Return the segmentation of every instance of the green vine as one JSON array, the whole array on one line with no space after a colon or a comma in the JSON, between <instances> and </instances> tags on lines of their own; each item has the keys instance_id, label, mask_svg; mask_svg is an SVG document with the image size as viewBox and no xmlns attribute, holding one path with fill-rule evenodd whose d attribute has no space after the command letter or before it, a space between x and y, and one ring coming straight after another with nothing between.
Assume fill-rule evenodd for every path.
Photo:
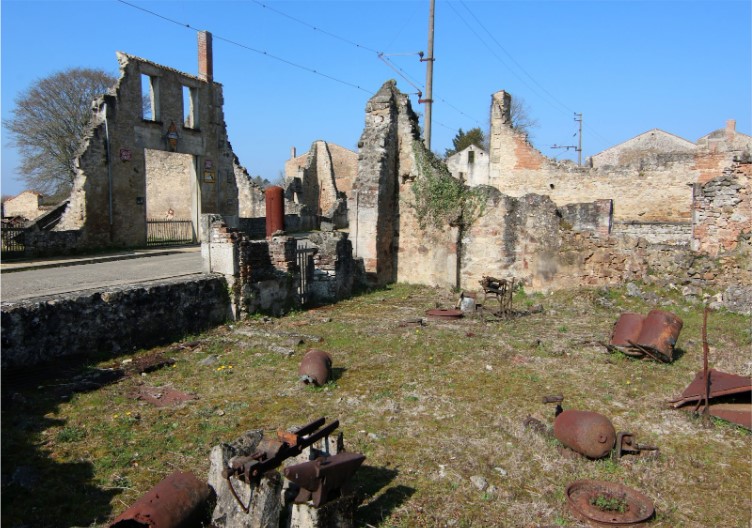
<instances>
[{"instance_id":1,"label":"green vine","mask_svg":"<svg viewBox=\"0 0 752 528\"><path fill-rule=\"evenodd\" d=\"M415 141L414 148L418 174L413 183L412 188L415 199L414 206L419 225L424 231L428 225L440 230L448 225L466 229L484 214L487 197L482 188L471 188L465 185L451 175L446 165L430 151L426 150L420 141Z\"/></svg>"}]
</instances>

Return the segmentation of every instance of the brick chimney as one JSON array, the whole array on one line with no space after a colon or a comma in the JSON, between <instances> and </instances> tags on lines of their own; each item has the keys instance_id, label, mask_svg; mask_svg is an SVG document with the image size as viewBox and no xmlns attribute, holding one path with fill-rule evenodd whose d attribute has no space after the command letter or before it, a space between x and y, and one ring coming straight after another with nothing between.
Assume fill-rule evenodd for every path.
<instances>
[{"instance_id":1,"label":"brick chimney","mask_svg":"<svg viewBox=\"0 0 752 528\"><path fill-rule=\"evenodd\" d=\"M206 31L200 31L198 34L198 55L199 77L202 81L213 82L213 62L212 39L211 33Z\"/></svg>"},{"instance_id":2,"label":"brick chimney","mask_svg":"<svg viewBox=\"0 0 752 528\"><path fill-rule=\"evenodd\" d=\"M726 123L726 142L732 142L735 137L736 119L729 119Z\"/></svg>"},{"instance_id":3,"label":"brick chimney","mask_svg":"<svg viewBox=\"0 0 752 528\"><path fill-rule=\"evenodd\" d=\"M296 147L292 146L294 147L291 147L290 156L291 159L294 159L296 156Z\"/></svg>"}]
</instances>

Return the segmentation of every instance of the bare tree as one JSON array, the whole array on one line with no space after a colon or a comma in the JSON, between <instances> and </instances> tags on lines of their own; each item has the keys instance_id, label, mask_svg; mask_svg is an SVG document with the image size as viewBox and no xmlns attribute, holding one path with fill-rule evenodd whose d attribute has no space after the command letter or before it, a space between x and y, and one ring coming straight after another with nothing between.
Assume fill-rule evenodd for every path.
<instances>
[{"instance_id":1,"label":"bare tree","mask_svg":"<svg viewBox=\"0 0 752 528\"><path fill-rule=\"evenodd\" d=\"M38 80L17 96L11 118L2 122L11 135L11 144L16 147L21 155L22 161L19 168L27 188L47 194L65 193L71 189L75 175L74 159L91 117L91 105L94 99L103 94L116 83L117 78L101 69L71 68Z\"/></svg>"},{"instance_id":2,"label":"bare tree","mask_svg":"<svg viewBox=\"0 0 752 528\"><path fill-rule=\"evenodd\" d=\"M531 117L529 112L529 108L523 98L519 97L514 97L511 104L510 113L511 124L513 129L526 135L528 139L532 138L531 130L539 126L538 120Z\"/></svg>"}]
</instances>

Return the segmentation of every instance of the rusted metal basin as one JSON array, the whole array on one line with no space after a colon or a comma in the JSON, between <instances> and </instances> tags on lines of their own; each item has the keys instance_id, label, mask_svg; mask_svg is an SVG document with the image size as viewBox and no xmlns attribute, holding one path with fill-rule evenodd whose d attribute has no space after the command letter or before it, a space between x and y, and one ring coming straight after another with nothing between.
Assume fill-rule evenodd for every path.
<instances>
[{"instance_id":1,"label":"rusted metal basin","mask_svg":"<svg viewBox=\"0 0 752 528\"><path fill-rule=\"evenodd\" d=\"M566 489L567 501L572 511L576 516L594 526L638 526L652 518L655 512L654 506L651 500L641 492L618 483L589 480L579 480L570 484Z\"/></svg>"},{"instance_id":2,"label":"rusted metal basin","mask_svg":"<svg viewBox=\"0 0 752 528\"><path fill-rule=\"evenodd\" d=\"M710 384L708 393L709 401L709 414L734 423L748 429L752 429L752 403L750 403L752 394L752 377L726 373L709 368L708 373ZM704 405L705 391L705 384L703 371L697 371L695 378L679 397L671 401L675 408L692 403Z\"/></svg>"},{"instance_id":3,"label":"rusted metal basin","mask_svg":"<svg viewBox=\"0 0 752 528\"><path fill-rule=\"evenodd\" d=\"M461 310L453 309L431 309L426 311L426 315L432 318L437 319L446 319L448 320L462 318L464 314Z\"/></svg>"},{"instance_id":4,"label":"rusted metal basin","mask_svg":"<svg viewBox=\"0 0 752 528\"><path fill-rule=\"evenodd\" d=\"M332 361L330 355L325 351L314 349L310 349L304 356L299 367L300 380L307 384L312 384L316 386L321 386L327 383L331 376Z\"/></svg>"},{"instance_id":5,"label":"rusted metal basin","mask_svg":"<svg viewBox=\"0 0 752 528\"><path fill-rule=\"evenodd\" d=\"M673 352L681 330L683 326L682 320L674 314L663 310L652 310L648 314L643 323L637 342L640 346L650 348L659 352L671 360L673 359Z\"/></svg>"},{"instance_id":6,"label":"rusted metal basin","mask_svg":"<svg viewBox=\"0 0 752 528\"><path fill-rule=\"evenodd\" d=\"M109 528L186 528L200 525L206 504L210 496L211 490L207 483L199 481L192 473L176 471L163 480L140 498L111 524Z\"/></svg>"},{"instance_id":7,"label":"rusted metal basin","mask_svg":"<svg viewBox=\"0 0 752 528\"><path fill-rule=\"evenodd\" d=\"M598 459L607 456L615 446L616 432L610 420L601 414L589 411L565 410L556 417L553 425L554 435L565 446L591 459Z\"/></svg>"},{"instance_id":8,"label":"rusted metal basin","mask_svg":"<svg viewBox=\"0 0 752 528\"><path fill-rule=\"evenodd\" d=\"M626 312L620 315L613 328L610 343L611 345L622 348L631 347L630 342L635 342L638 338L643 325L644 317L639 314Z\"/></svg>"}]
</instances>

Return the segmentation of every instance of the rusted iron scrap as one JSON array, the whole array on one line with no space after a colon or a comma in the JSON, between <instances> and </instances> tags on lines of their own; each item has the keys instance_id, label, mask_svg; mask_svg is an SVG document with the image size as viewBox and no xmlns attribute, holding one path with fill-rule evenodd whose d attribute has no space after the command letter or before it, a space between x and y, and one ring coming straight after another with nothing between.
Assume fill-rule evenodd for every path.
<instances>
[{"instance_id":1,"label":"rusted iron scrap","mask_svg":"<svg viewBox=\"0 0 752 528\"><path fill-rule=\"evenodd\" d=\"M306 384L311 384L315 386L320 386L324 385L330 380L332 372L332 358L327 352L315 349L310 349L304 356L299 367L299 372L300 380Z\"/></svg>"},{"instance_id":2,"label":"rusted iron scrap","mask_svg":"<svg viewBox=\"0 0 752 528\"><path fill-rule=\"evenodd\" d=\"M706 307L704 311L702 334L703 346L703 370L696 373L695 378L679 397L671 401L675 409L691 403L696 403L692 410L696 412L703 406L702 413L705 419L710 415L714 416L752 430L752 377L726 373L708 368L709 348L707 338L707 320L710 309Z\"/></svg>"},{"instance_id":3,"label":"rusted iron scrap","mask_svg":"<svg viewBox=\"0 0 752 528\"><path fill-rule=\"evenodd\" d=\"M616 438L616 432L610 420L601 414L589 411L565 410L555 418L553 427L554 435L565 446L591 459L598 459L607 456L615 446Z\"/></svg>"},{"instance_id":4,"label":"rusted iron scrap","mask_svg":"<svg viewBox=\"0 0 752 528\"><path fill-rule=\"evenodd\" d=\"M153 488L141 497L129 508L113 521L109 528L185 528L201 525L201 517L205 510L205 506L211 495L211 489L207 483L199 481L192 473L176 471L160 482Z\"/></svg>"},{"instance_id":5,"label":"rusted iron scrap","mask_svg":"<svg viewBox=\"0 0 752 528\"><path fill-rule=\"evenodd\" d=\"M258 450L249 456L235 457L228 462L228 467L223 469L223 474L233 495L243 510L248 514L250 505L246 507L237 494L232 484L231 478L238 478L251 485L257 485L264 474L279 467L284 460L299 455L304 449L317 441L330 435L339 425L338 419L325 426L326 419L322 417L302 427L293 432L278 430L276 440L264 439L259 446Z\"/></svg>"},{"instance_id":6,"label":"rusted iron scrap","mask_svg":"<svg viewBox=\"0 0 752 528\"><path fill-rule=\"evenodd\" d=\"M636 490L618 483L590 480L579 480L568 485L565 492L568 504L575 515L592 526L634 526L649 520L654 516L655 510L653 503L648 497Z\"/></svg>"},{"instance_id":7,"label":"rusted iron scrap","mask_svg":"<svg viewBox=\"0 0 752 528\"><path fill-rule=\"evenodd\" d=\"M463 317L464 315L461 310L453 309L444 309L439 308L435 309L430 309L425 312L427 316L434 319L445 320L458 319Z\"/></svg>"},{"instance_id":8,"label":"rusted iron scrap","mask_svg":"<svg viewBox=\"0 0 752 528\"><path fill-rule=\"evenodd\" d=\"M619 351L627 355L638 358L648 357L657 361L668 363L672 361L676 343L683 325L682 320L673 313L661 310L651 310L646 317L633 313L622 313L614 325L609 342L606 346L609 351Z\"/></svg>"},{"instance_id":9,"label":"rusted iron scrap","mask_svg":"<svg viewBox=\"0 0 752 528\"><path fill-rule=\"evenodd\" d=\"M293 501L297 504L302 504L312 500L313 507L319 507L340 495L344 487L366 458L363 454L342 452L329 457L319 457L312 461L290 466L284 469L283 473L286 478L300 487L299 493Z\"/></svg>"}]
</instances>

